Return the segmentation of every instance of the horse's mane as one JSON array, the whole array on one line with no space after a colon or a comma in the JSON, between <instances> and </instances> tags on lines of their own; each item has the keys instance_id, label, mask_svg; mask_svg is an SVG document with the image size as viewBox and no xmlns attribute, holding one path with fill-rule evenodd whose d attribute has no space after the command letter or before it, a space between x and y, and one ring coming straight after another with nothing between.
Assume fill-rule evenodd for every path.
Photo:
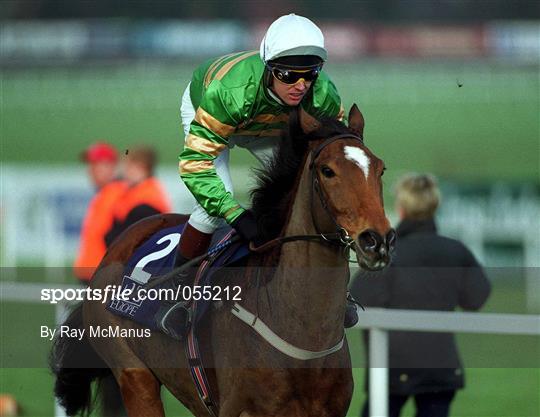
<instances>
[{"instance_id":1,"label":"horse's mane","mask_svg":"<svg viewBox=\"0 0 540 417\"><path fill-rule=\"evenodd\" d=\"M289 130L282 133L279 145L274 151L273 157L267 162L264 168L256 169L257 177L257 187L251 191L252 209L257 220L261 237L265 241L277 237L284 227L290 207L308 152L308 142L325 139L342 133L351 133L350 129L344 124L334 119L320 119L321 125L317 130L305 135L300 127L298 116L295 115L291 117Z\"/></svg>"}]
</instances>

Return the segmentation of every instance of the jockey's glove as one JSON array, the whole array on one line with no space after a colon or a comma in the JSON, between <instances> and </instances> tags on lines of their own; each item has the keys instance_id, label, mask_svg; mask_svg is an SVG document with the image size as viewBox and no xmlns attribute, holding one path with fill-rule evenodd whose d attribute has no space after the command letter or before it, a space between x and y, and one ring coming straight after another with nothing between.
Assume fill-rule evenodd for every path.
<instances>
[{"instance_id":1,"label":"jockey's glove","mask_svg":"<svg viewBox=\"0 0 540 417\"><path fill-rule=\"evenodd\" d=\"M251 210L247 210L243 213L230 224L236 231L245 241L249 242L253 242L257 241L258 233L258 228L256 220Z\"/></svg>"}]
</instances>

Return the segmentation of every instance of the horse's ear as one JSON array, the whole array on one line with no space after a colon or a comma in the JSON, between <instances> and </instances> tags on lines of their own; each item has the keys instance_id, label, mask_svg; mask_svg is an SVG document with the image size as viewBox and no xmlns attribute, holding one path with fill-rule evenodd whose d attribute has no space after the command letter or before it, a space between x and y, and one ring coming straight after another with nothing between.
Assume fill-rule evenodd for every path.
<instances>
[{"instance_id":1,"label":"horse's ear","mask_svg":"<svg viewBox=\"0 0 540 417\"><path fill-rule=\"evenodd\" d=\"M310 133L320 128L321 124L318 120L309 114L302 108L298 106L292 109L289 115L289 133L292 137L296 137L305 135Z\"/></svg>"},{"instance_id":2,"label":"horse's ear","mask_svg":"<svg viewBox=\"0 0 540 417\"><path fill-rule=\"evenodd\" d=\"M316 118L307 113L304 109L300 107L298 112L299 114L299 120L302 131L306 134L308 134L320 128L322 124Z\"/></svg>"},{"instance_id":3,"label":"horse's ear","mask_svg":"<svg viewBox=\"0 0 540 417\"><path fill-rule=\"evenodd\" d=\"M353 132L357 134L361 137L363 137L363 133L365 124L364 118L361 112L356 104L353 104L350 110L348 118L349 123L349 127Z\"/></svg>"},{"instance_id":4,"label":"horse's ear","mask_svg":"<svg viewBox=\"0 0 540 417\"><path fill-rule=\"evenodd\" d=\"M303 136L304 133L301 127L300 117L300 113L298 107L293 107L289 114L289 136L292 138Z\"/></svg>"}]
</instances>

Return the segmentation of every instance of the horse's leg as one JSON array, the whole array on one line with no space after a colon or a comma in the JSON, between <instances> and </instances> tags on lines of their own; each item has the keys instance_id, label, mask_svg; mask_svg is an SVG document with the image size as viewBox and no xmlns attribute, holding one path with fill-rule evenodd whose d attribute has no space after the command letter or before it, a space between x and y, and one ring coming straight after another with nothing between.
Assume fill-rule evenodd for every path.
<instances>
[{"instance_id":1,"label":"horse's leg","mask_svg":"<svg viewBox=\"0 0 540 417\"><path fill-rule=\"evenodd\" d=\"M115 375L118 381L124 404L130 417L165 417L163 405L160 396L160 383L149 369L141 367L142 368L127 368L115 370Z\"/></svg>"},{"instance_id":2,"label":"horse's leg","mask_svg":"<svg viewBox=\"0 0 540 417\"><path fill-rule=\"evenodd\" d=\"M130 417L146 417L150 416L165 417L164 411L160 396L160 384L158 380L128 343L130 339L119 337L94 337L90 339L93 348L100 357L105 361L112 371L119 386L125 408ZM121 317L114 315L105 309L105 305L99 300L86 300L83 305L83 315L86 321L87 334L91 334L91 329L100 326L104 328L115 327L124 329L132 327L134 324ZM117 262L103 267L95 274L92 284L95 288L103 288L116 283L123 270L123 265ZM145 340L137 339L139 343L150 343Z\"/></svg>"}]
</instances>

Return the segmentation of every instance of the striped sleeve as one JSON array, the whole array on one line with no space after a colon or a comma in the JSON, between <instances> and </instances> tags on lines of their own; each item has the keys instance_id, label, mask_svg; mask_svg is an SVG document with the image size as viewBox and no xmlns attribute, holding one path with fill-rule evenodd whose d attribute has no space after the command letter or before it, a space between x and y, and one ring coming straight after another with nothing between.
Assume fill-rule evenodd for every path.
<instances>
[{"instance_id":1,"label":"striped sleeve","mask_svg":"<svg viewBox=\"0 0 540 417\"><path fill-rule=\"evenodd\" d=\"M240 109L234 99L222 88L219 81L215 80L210 83L197 110L188 135L185 140L184 148L179 157L179 166L180 176L197 201L210 216L225 218L228 223L234 221L244 210L227 190L215 170L214 161L228 145L228 140L240 122Z\"/></svg>"}]
</instances>

